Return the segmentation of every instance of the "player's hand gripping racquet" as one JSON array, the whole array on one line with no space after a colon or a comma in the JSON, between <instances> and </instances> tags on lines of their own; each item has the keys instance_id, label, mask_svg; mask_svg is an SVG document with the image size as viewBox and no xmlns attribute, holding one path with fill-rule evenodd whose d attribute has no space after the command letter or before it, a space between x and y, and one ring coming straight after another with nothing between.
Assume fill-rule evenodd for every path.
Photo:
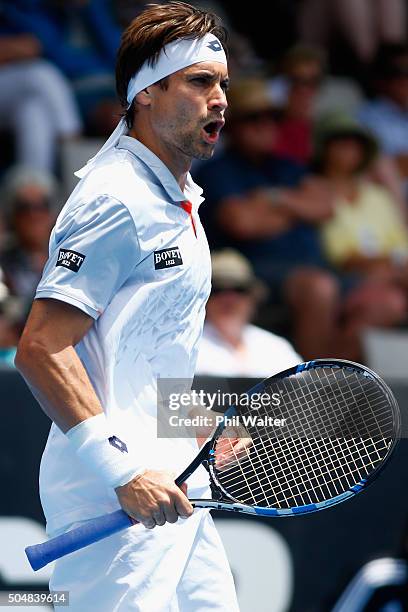
<instances>
[{"instance_id":1,"label":"player's hand gripping racquet","mask_svg":"<svg viewBox=\"0 0 408 612\"><path fill-rule=\"evenodd\" d=\"M398 406L390 389L374 372L358 364L341 360L315 360L294 367L265 380L248 391L247 395L268 394L271 400L256 411L250 405L229 407L224 415L224 420L204 444L195 459L175 481L180 486L204 461L207 465L214 499L190 500L195 507L213 508L272 517L291 516L322 510L352 497L367 487L388 460L398 440L400 432L400 415ZM89 521L82 526L41 544L27 547L26 554L33 569L37 570L54 560L115 533L136 523L124 511L119 510ZM238 415L253 443L237 459L232 452L229 460L225 461L225 448L228 438L222 436L228 418ZM224 458L217 467L217 456ZM275 426L278 418L282 426Z\"/></svg>"}]
</instances>

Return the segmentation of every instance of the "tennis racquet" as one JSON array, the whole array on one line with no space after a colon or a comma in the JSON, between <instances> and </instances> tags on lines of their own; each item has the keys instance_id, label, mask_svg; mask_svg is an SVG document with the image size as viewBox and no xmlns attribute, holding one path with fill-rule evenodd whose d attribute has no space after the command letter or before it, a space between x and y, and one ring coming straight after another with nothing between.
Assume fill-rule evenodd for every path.
<instances>
[{"instance_id":1,"label":"tennis racquet","mask_svg":"<svg viewBox=\"0 0 408 612\"><path fill-rule=\"evenodd\" d=\"M343 360L320 359L301 364L269 378L250 389L246 394L250 398L259 397L270 398L255 412L249 401L245 407L240 404L228 408L210 438L204 443L196 457L174 482L180 486L203 463L207 467L213 499L190 499L195 508L210 508L270 517L288 517L322 510L353 497L365 489L377 476L394 450L400 435L401 422L398 405L390 389L378 375L361 365ZM54 560L113 534L136 523L122 509L89 521L75 529L41 544L27 547L26 554L33 569L37 570ZM228 442L226 435L228 421L238 417L251 441L243 454L228 461L217 466L217 457Z\"/></svg>"}]
</instances>

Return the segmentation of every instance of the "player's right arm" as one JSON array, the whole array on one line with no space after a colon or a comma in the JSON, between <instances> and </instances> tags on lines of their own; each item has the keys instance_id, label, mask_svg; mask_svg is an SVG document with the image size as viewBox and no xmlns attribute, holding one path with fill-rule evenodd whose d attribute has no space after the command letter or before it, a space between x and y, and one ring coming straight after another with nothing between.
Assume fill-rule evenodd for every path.
<instances>
[{"instance_id":1,"label":"player's right arm","mask_svg":"<svg viewBox=\"0 0 408 612\"><path fill-rule=\"evenodd\" d=\"M100 414L103 419L103 410L84 367L75 350L75 346L89 330L94 322L93 318L75 307L61 301L52 299L35 300L25 328L19 343L15 363L45 412L65 434L77 426ZM115 489L120 503L128 514L149 528L169 522L175 522L179 516L189 516L194 510L184 493L174 484L174 475L168 472L146 470Z\"/></svg>"}]
</instances>

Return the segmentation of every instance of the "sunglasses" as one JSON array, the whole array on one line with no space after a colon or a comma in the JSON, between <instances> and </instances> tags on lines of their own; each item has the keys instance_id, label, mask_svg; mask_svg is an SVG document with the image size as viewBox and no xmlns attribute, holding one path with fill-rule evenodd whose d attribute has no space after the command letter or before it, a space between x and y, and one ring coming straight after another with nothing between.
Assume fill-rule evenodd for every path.
<instances>
[{"instance_id":1,"label":"sunglasses","mask_svg":"<svg viewBox=\"0 0 408 612\"><path fill-rule=\"evenodd\" d=\"M50 208L50 202L46 199L40 202L36 203L25 201L27 200L17 198L14 203L14 209L16 213L37 212L49 212Z\"/></svg>"},{"instance_id":2,"label":"sunglasses","mask_svg":"<svg viewBox=\"0 0 408 612\"><path fill-rule=\"evenodd\" d=\"M262 123L266 121L271 121L275 122L281 120L283 115L283 111L275 109L269 109L271 110L255 111L241 115L236 119L240 122L251 123Z\"/></svg>"},{"instance_id":3,"label":"sunglasses","mask_svg":"<svg viewBox=\"0 0 408 612\"><path fill-rule=\"evenodd\" d=\"M291 77L290 80L292 86L303 87L310 87L314 88L319 87L322 81L322 77L320 76L316 76L314 77Z\"/></svg>"},{"instance_id":4,"label":"sunglasses","mask_svg":"<svg viewBox=\"0 0 408 612\"><path fill-rule=\"evenodd\" d=\"M396 68L391 69L384 74L382 78L389 79L404 79L408 78L408 67L406 68L398 68L394 67Z\"/></svg>"},{"instance_id":5,"label":"sunglasses","mask_svg":"<svg viewBox=\"0 0 408 612\"><path fill-rule=\"evenodd\" d=\"M232 292L237 294L244 295L248 295L252 293L252 287L242 286L220 287L215 287L213 286L211 291L211 295L218 295L222 293Z\"/></svg>"}]
</instances>

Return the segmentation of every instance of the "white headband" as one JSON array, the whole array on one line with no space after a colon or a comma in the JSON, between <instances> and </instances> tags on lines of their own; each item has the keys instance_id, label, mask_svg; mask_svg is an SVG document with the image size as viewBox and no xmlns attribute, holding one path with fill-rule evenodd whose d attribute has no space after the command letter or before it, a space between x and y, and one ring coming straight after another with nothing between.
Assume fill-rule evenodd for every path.
<instances>
[{"instance_id":1,"label":"white headband","mask_svg":"<svg viewBox=\"0 0 408 612\"><path fill-rule=\"evenodd\" d=\"M212 34L206 34L201 38L188 38L179 39L168 44L162 49L154 66L147 60L140 69L129 81L127 93L128 109L132 103L136 95L145 88L174 73L186 67L200 62L213 61L227 65L227 58L220 41ZM122 118L109 138L97 153L79 170L74 174L82 179L94 166L99 157L108 150L116 146L121 136L127 132L126 118Z\"/></svg>"}]
</instances>

